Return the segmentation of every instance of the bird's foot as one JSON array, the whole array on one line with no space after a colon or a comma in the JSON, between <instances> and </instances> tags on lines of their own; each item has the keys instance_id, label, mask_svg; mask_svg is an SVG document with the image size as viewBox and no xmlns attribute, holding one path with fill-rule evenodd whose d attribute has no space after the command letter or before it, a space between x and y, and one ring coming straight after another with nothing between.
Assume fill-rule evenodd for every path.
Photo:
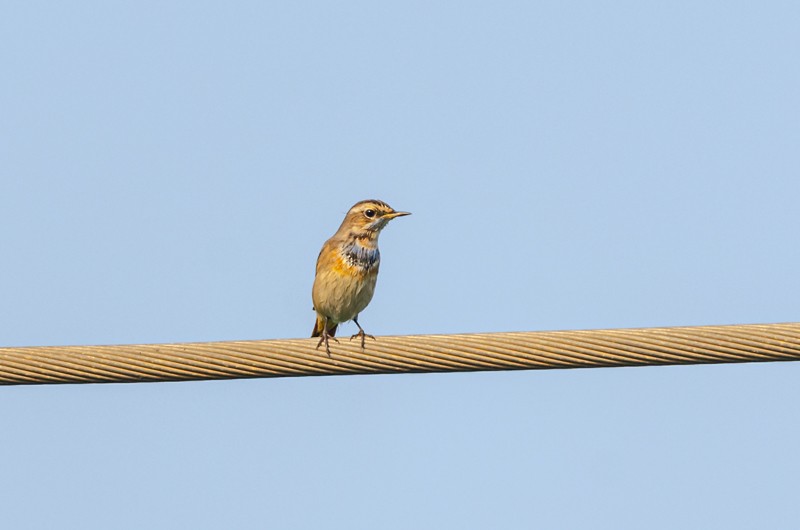
<instances>
[{"instance_id":1,"label":"bird's foot","mask_svg":"<svg viewBox=\"0 0 800 530\"><path fill-rule=\"evenodd\" d=\"M360 329L360 331L350 337L350 341L354 338L359 337L361 338L361 346L362 350L365 349L365 338L368 337L374 340L376 340L376 338L372 335L367 334L362 330L364 329Z\"/></svg>"},{"instance_id":2,"label":"bird's foot","mask_svg":"<svg viewBox=\"0 0 800 530\"><path fill-rule=\"evenodd\" d=\"M323 333L316 347L317 350L324 342L326 352L329 357L331 357L331 352L329 346L329 338L334 340L337 344L340 341L334 337L329 337L328 333Z\"/></svg>"}]
</instances>

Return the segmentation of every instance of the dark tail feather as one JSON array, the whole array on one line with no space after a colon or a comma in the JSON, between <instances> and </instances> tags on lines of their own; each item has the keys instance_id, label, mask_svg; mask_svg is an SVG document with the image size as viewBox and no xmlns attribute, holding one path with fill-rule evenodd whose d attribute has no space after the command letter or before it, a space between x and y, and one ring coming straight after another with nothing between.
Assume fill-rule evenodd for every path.
<instances>
[{"instance_id":1,"label":"dark tail feather","mask_svg":"<svg viewBox=\"0 0 800 530\"><path fill-rule=\"evenodd\" d=\"M311 337L318 337L322 335L324 324L324 319L318 316L315 322ZM334 337L337 329L338 328L338 324L328 328L328 334L330 337Z\"/></svg>"}]
</instances>

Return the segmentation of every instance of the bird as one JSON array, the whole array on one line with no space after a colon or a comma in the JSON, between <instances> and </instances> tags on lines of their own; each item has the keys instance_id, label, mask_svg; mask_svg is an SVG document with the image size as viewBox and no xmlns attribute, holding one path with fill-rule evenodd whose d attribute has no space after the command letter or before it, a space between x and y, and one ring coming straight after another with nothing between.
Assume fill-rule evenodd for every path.
<instances>
[{"instance_id":1,"label":"bird","mask_svg":"<svg viewBox=\"0 0 800 530\"><path fill-rule=\"evenodd\" d=\"M373 199L359 201L350 208L336 233L324 243L317 260L315 277L312 290L313 309L317 313L311 337L320 337L316 350L324 343L327 354L331 356L329 342L330 337L337 341L335 334L339 324L352 320L360 331L351 336L350 340L357 337L361 338L361 348L365 349L365 337L376 337L366 334L358 321L359 314L368 306L374 294L380 262L378 239L380 233L392 219L410 214L410 212L396 211L385 202Z\"/></svg>"}]
</instances>

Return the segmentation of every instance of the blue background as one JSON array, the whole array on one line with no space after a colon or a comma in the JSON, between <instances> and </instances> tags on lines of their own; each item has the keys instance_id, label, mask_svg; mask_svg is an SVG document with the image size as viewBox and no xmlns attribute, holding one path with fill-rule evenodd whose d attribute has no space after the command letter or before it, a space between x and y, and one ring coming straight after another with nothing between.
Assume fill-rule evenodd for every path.
<instances>
[{"instance_id":1,"label":"blue background","mask_svg":"<svg viewBox=\"0 0 800 530\"><path fill-rule=\"evenodd\" d=\"M147 2L10 2L0 9L0 345L106 344L306 337L313 326L310 292L316 255L353 202L375 197L415 214L392 222L381 237L382 265L376 296L359 321L375 335L783 322L798 320L798 243L800 175L800 8L794 2ZM800 363L746 365L319 378L162 384L11 387L0 389L0 508L7 528L709 528L799 528Z\"/></svg>"}]
</instances>

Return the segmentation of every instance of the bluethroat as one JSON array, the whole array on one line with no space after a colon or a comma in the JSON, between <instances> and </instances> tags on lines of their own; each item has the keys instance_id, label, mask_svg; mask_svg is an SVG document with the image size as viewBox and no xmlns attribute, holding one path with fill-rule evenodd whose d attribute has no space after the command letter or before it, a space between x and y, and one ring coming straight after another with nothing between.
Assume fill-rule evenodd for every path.
<instances>
[{"instance_id":1,"label":"bluethroat","mask_svg":"<svg viewBox=\"0 0 800 530\"><path fill-rule=\"evenodd\" d=\"M324 343L327 352L330 357L329 338L334 338L338 325L352 319L360 331L350 338L360 337L362 350L365 346L365 337L375 338L365 333L358 321L358 316L367 306L373 297L380 261L378 238L381 231L391 219L410 214L396 211L387 204L378 200L364 200L351 207L338 230L323 246L317 260L315 278L312 291L313 306L317 316L311 337L320 337L317 349Z\"/></svg>"}]
</instances>

